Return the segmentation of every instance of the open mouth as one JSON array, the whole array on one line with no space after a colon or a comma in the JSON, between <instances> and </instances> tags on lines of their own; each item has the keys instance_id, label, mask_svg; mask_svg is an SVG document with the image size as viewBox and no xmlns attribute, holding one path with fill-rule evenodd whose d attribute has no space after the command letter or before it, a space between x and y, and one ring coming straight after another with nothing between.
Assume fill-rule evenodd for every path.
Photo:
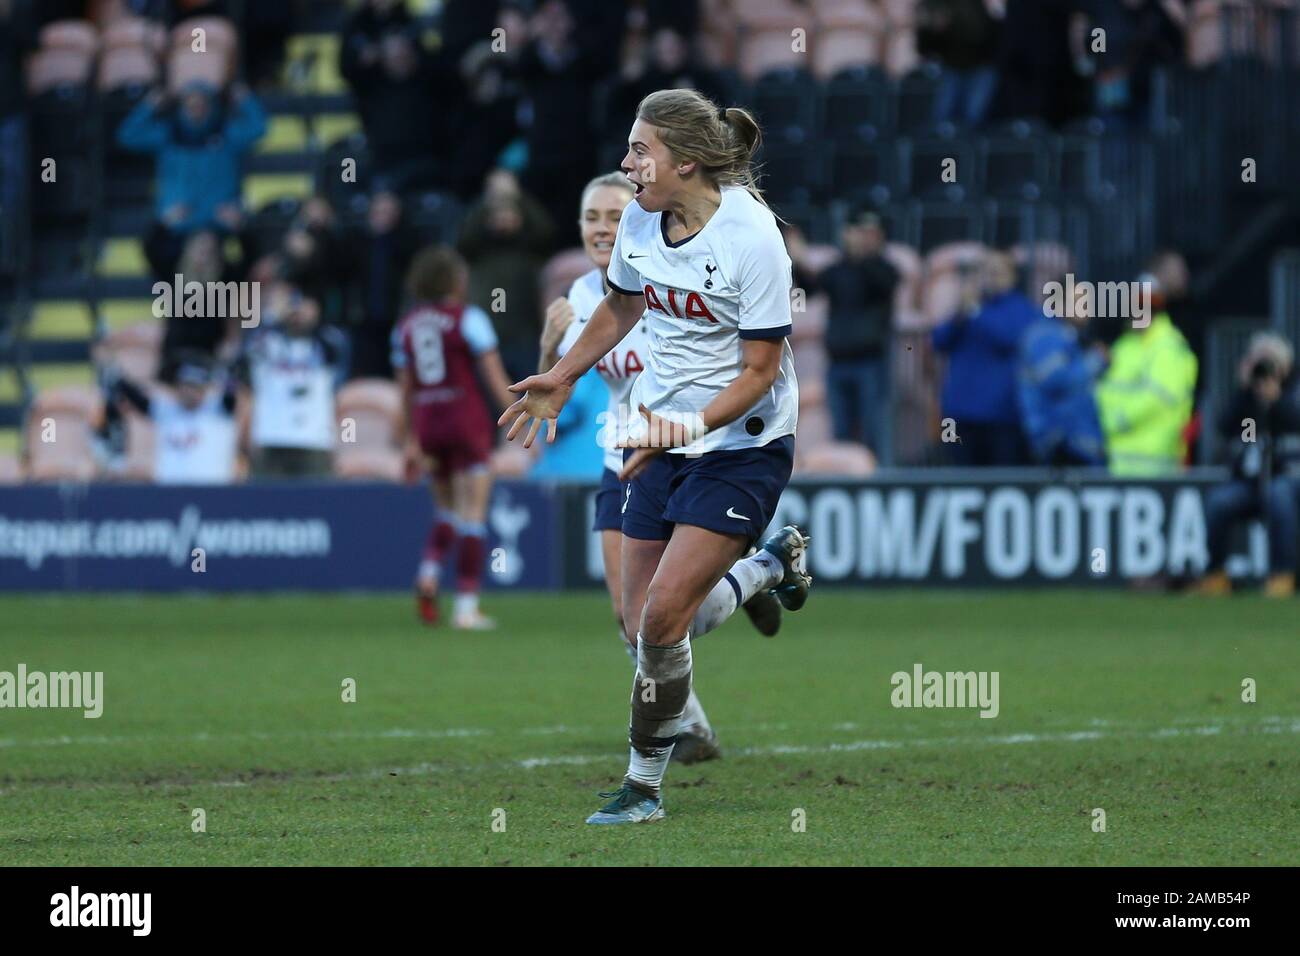
<instances>
[{"instance_id":1,"label":"open mouth","mask_svg":"<svg viewBox=\"0 0 1300 956\"><path fill-rule=\"evenodd\" d=\"M643 184L637 183L633 185L635 185L635 195L638 196L644 191L645 187Z\"/></svg>"}]
</instances>

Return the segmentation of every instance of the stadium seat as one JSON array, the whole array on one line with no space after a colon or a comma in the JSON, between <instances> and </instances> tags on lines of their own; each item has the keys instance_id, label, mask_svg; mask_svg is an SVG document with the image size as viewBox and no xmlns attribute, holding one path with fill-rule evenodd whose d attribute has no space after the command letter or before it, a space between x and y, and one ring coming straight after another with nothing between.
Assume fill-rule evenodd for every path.
<instances>
[{"instance_id":1,"label":"stadium seat","mask_svg":"<svg viewBox=\"0 0 1300 956\"><path fill-rule=\"evenodd\" d=\"M453 194L436 191L427 191L411 197L407 205L409 221L420 237L430 243L454 244L464 213L463 207Z\"/></svg>"},{"instance_id":2,"label":"stadium seat","mask_svg":"<svg viewBox=\"0 0 1300 956\"><path fill-rule=\"evenodd\" d=\"M765 73L754 85L750 100L764 133L765 142L808 143L814 138L817 126L818 87L809 74L800 70L782 69Z\"/></svg>"},{"instance_id":3,"label":"stadium seat","mask_svg":"<svg viewBox=\"0 0 1300 956\"><path fill-rule=\"evenodd\" d=\"M202 82L218 88L224 88L231 78L231 68L226 56L194 52L188 49L171 50L168 59L167 78L168 90L174 94L190 83Z\"/></svg>"},{"instance_id":4,"label":"stadium seat","mask_svg":"<svg viewBox=\"0 0 1300 956\"><path fill-rule=\"evenodd\" d=\"M147 89L159 79L159 68L157 59L145 48L134 46L121 46L108 49L100 56L96 85L101 92L125 88Z\"/></svg>"},{"instance_id":5,"label":"stadium seat","mask_svg":"<svg viewBox=\"0 0 1300 956\"><path fill-rule=\"evenodd\" d=\"M891 196L897 190L898 178L898 165L895 148L884 142L875 143L839 144L834 147L830 160L829 187L832 194L853 203L858 202L875 201L880 186Z\"/></svg>"},{"instance_id":6,"label":"stadium seat","mask_svg":"<svg viewBox=\"0 0 1300 956\"><path fill-rule=\"evenodd\" d=\"M122 48L137 48L157 56L161 54L166 42L166 34L162 25L143 17L126 16L115 20L104 27L100 36L104 52Z\"/></svg>"},{"instance_id":7,"label":"stadium seat","mask_svg":"<svg viewBox=\"0 0 1300 956\"><path fill-rule=\"evenodd\" d=\"M341 216L350 221L356 221L358 214L363 218L371 182L371 162L368 146L364 134L358 133L334 144L327 149L316 172L317 191L326 198ZM344 182L341 175L345 159L355 161L355 182Z\"/></svg>"},{"instance_id":8,"label":"stadium seat","mask_svg":"<svg viewBox=\"0 0 1300 956\"><path fill-rule=\"evenodd\" d=\"M383 448L353 448L345 451L341 450L335 456L334 473L338 478L357 480L375 480L397 482L404 480L404 460L402 452Z\"/></svg>"},{"instance_id":9,"label":"stadium seat","mask_svg":"<svg viewBox=\"0 0 1300 956\"><path fill-rule=\"evenodd\" d=\"M490 461L490 470L493 475L500 478L520 478L526 476L533 465L540 447L540 443L532 449L525 449L517 443L508 443L493 450Z\"/></svg>"},{"instance_id":10,"label":"stadium seat","mask_svg":"<svg viewBox=\"0 0 1300 956\"><path fill-rule=\"evenodd\" d=\"M1256 49L1256 40L1252 18L1248 16L1251 0L1196 0L1189 13L1186 35L1187 60L1190 66L1200 69L1212 66L1230 53L1250 53Z\"/></svg>"},{"instance_id":11,"label":"stadium seat","mask_svg":"<svg viewBox=\"0 0 1300 956\"><path fill-rule=\"evenodd\" d=\"M916 70L921 64L915 31L910 27L898 27L888 33L883 56L883 67L888 75L898 78L904 77Z\"/></svg>"},{"instance_id":12,"label":"stadium seat","mask_svg":"<svg viewBox=\"0 0 1300 956\"><path fill-rule=\"evenodd\" d=\"M148 482L154 478L155 471L156 430L151 419L127 405L123 418L125 425L124 455L113 471L113 477L122 480Z\"/></svg>"},{"instance_id":13,"label":"stadium seat","mask_svg":"<svg viewBox=\"0 0 1300 956\"><path fill-rule=\"evenodd\" d=\"M66 50L79 52L92 59L99 49L100 39L99 34L95 27L82 20L68 19L50 22L40 30L38 38L38 47L47 50Z\"/></svg>"},{"instance_id":14,"label":"stadium seat","mask_svg":"<svg viewBox=\"0 0 1300 956\"><path fill-rule=\"evenodd\" d=\"M971 142L965 139L925 137L914 139L903 138L898 141L899 161L903 189L915 198L944 198L957 202L979 192L980 168L977 152ZM944 181L950 160L954 161L952 182Z\"/></svg>"},{"instance_id":15,"label":"stadium seat","mask_svg":"<svg viewBox=\"0 0 1300 956\"><path fill-rule=\"evenodd\" d=\"M738 54L738 62L740 75L746 82L755 83L762 75L781 70L804 70L809 64L808 53L794 50L794 42L788 29L758 31L741 39Z\"/></svg>"},{"instance_id":16,"label":"stadium seat","mask_svg":"<svg viewBox=\"0 0 1300 956\"><path fill-rule=\"evenodd\" d=\"M914 465L931 464L929 460L939 417L940 364L933 352L930 331L900 332L894 337L892 355L894 414L893 430L895 459L897 463Z\"/></svg>"},{"instance_id":17,"label":"stadium seat","mask_svg":"<svg viewBox=\"0 0 1300 956\"><path fill-rule=\"evenodd\" d=\"M845 70L858 69L877 66L881 60L881 33L867 26L843 26L819 30L813 47L812 72L819 80L825 81Z\"/></svg>"},{"instance_id":18,"label":"stadium seat","mask_svg":"<svg viewBox=\"0 0 1300 956\"><path fill-rule=\"evenodd\" d=\"M782 30L789 38L789 31L795 27L808 27L809 13L806 7L792 0L745 0L745 2L726 5L725 15L734 27L738 26L745 30Z\"/></svg>"},{"instance_id":19,"label":"stadium seat","mask_svg":"<svg viewBox=\"0 0 1300 956\"><path fill-rule=\"evenodd\" d=\"M1042 197L1049 191L1050 173L1049 153L1046 141L1031 133L1021 136L992 136L984 138L981 143L980 156L982 172L981 183L986 192L997 197L1036 200Z\"/></svg>"},{"instance_id":20,"label":"stadium seat","mask_svg":"<svg viewBox=\"0 0 1300 956\"><path fill-rule=\"evenodd\" d=\"M168 46L173 52L178 50L193 51L196 40L195 31L203 31L205 54L219 54L226 57L233 63L239 48L238 33L233 23L225 17L204 15L187 18L178 23L171 29Z\"/></svg>"},{"instance_id":21,"label":"stadium seat","mask_svg":"<svg viewBox=\"0 0 1300 956\"><path fill-rule=\"evenodd\" d=\"M345 384L335 395L336 415L342 432L346 419L353 419L355 442L338 442L337 451L340 457L354 449L400 449L400 435L402 424L401 394L397 385L388 379L355 379Z\"/></svg>"},{"instance_id":22,"label":"stadium seat","mask_svg":"<svg viewBox=\"0 0 1300 956\"><path fill-rule=\"evenodd\" d=\"M811 243L825 243L834 242L834 237L830 213L824 204L816 203L802 203L786 202L775 205L775 211L781 219L797 227Z\"/></svg>"},{"instance_id":23,"label":"stadium seat","mask_svg":"<svg viewBox=\"0 0 1300 956\"><path fill-rule=\"evenodd\" d=\"M890 128L891 92L883 75L875 70L855 69L838 73L825 85L822 97L822 127L825 136L838 143L875 142Z\"/></svg>"},{"instance_id":24,"label":"stadium seat","mask_svg":"<svg viewBox=\"0 0 1300 956\"><path fill-rule=\"evenodd\" d=\"M880 5L891 27L914 25L916 10L919 0L880 0Z\"/></svg>"},{"instance_id":25,"label":"stadium seat","mask_svg":"<svg viewBox=\"0 0 1300 956\"><path fill-rule=\"evenodd\" d=\"M872 451L864 445L854 442L833 441L811 446L802 456L798 468L801 474L862 478L869 477L876 469L876 459Z\"/></svg>"},{"instance_id":26,"label":"stadium seat","mask_svg":"<svg viewBox=\"0 0 1300 956\"><path fill-rule=\"evenodd\" d=\"M927 202L913 205L918 250L924 255L945 244L962 241L982 242L984 235L984 220L983 209L976 203L954 202Z\"/></svg>"},{"instance_id":27,"label":"stadium seat","mask_svg":"<svg viewBox=\"0 0 1300 956\"><path fill-rule=\"evenodd\" d=\"M14 485L22 483L25 476L21 460L16 455L0 454L0 485Z\"/></svg>"},{"instance_id":28,"label":"stadium seat","mask_svg":"<svg viewBox=\"0 0 1300 956\"><path fill-rule=\"evenodd\" d=\"M895 127L899 133L908 135L930 129L933 125L934 103L937 93L938 71L928 64L897 80L895 115Z\"/></svg>"},{"instance_id":29,"label":"stadium seat","mask_svg":"<svg viewBox=\"0 0 1300 956\"><path fill-rule=\"evenodd\" d=\"M822 197L826 179L825 152L799 144L775 142L764 142L756 156L760 186L774 203L793 202L806 204Z\"/></svg>"},{"instance_id":30,"label":"stadium seat","mask_svg":"<svg viewBox=\"0 0 1300 956\"><path fill-rule=\"evenodd\" d=\"M1085 198L1094 194L1099 188L1101 179L1100 148L1095 138L1084 136L1062 136L1054 139L1053 158L1055 168L1051 178L1058 190L1067 198Z\"/></svg>"},{"instance_id":31,"label":"stadium seat","mask_svg":"<svg viewBox=\"0 0 1300 956\"><path fill-rule=\"evenodd\" d=\"M144 321L109 332L92 348L92 357L96 365L102 368L115 367L129 380L137 382L147 382L153 380L157 374L164 331L163 321L156 320Z\"/></svg>"},{"instance_id":32,"label":"stadium seat","mask_svg":"<svg viewBox=\"0 0 1300 956\"><path fill-rule=\"evenodd\" d=\"M93 433L102 413L102 403L98 392L92 387L71 386L40 391L28 411L25 443L28 450L28 478L33 481L88 481L94 478L97 470L93 446ZM53 441L43 441L47 420L53 424Z\"/></svg>"},{"instance_id":33,"label":"stadium seat","mask_svg":"<svg viewBox=\"0 0 1300 956\"><path fill-rule=\"evenodd\" d=\"M91 80L94 57L80 50L68 49L41 49L30 56L26 69L26 83L28 92L34 96L60 88L85 86Z\"/></svg>"},{"instance_id":34,"label":"stadium seat","mask_svg":"<svg viewBox=\"0 0 1300 956\"><path fill-rule=\"evenodd\" d=\"M882 33L889 27L886 18L874 0L812 0L811 7L819 29L843 27L867 27L878 33Z\"/></svg>"},{"instance_id":35,"label":"stadium seat","mask_svg":"<svg viewBox=\"0 0 1300 956\"><path fill-rule=\"evenodd\" d=\"M899 282L895 289L893 303L893 327L897 330L909 330L924 327L924 316L920 307L920 297L923 268L921 257L915 249L901 242L887 241L883 254L899 273Z\"/></svg>"}]
</instances>

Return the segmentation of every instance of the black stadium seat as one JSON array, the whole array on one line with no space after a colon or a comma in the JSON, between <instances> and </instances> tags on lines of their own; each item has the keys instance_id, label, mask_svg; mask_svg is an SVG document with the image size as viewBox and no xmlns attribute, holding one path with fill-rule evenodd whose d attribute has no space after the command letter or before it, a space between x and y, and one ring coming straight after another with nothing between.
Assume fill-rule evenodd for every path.
<instances>
[{"instance_id":1,"label":"black stadium seat","mask_svg":"<svg viewBox=\"0 0 1300 956\"><path fill-rule=\"evenodd\" d=\"M949 203L941 202L926 202L913 205L917 244L921 253L925 254L937 247L951 242L966 241L985 241L984 213L979 204L962 202Z\"/></svg>"},{"instance_id":2,"label":"black stadium seat","mask_svg":"<svg viewBox=\"0 0 1300 956\"><path fill-rule=\"evenodd\" d=\"M877 71L862 69L843 72L831 79L824 88L822 99L822 118L823 138L840 143L875 142L889 130L892 94L886 78Z\"/></svg>"},{"instance_id":3,"label":"black stadium seat","mask_svg":"<svg viewBox=\"0 0 1300 956\"><path fill-rule=\"evenodd\" d=\"M829 190L832 196L853 200L862 199L882 186L892 193L897 191L898 178L896 150L886 143L864 144L840 144L834 147L831 161Z\"/></svg>"},{"instance_id":4,"label":"black stadium seat","mask_svg":"<svg viewBox=\"0 0 1300 956\"><path fill-rule=\"evenodd\" d=\"M1024 137L992 136L983 140L981 145L982 181L984 191L996 197L1036 200L1050 191L1050 160L1047 142L1036 135L1029 135Z\"/></svg>"},{"instance_id":5,"label":"black stadium seat","mask_svg":"<svg viewBox=\"0 0 1300 956\"><path fill-rule=\"evenodd\" d=\"M821 150L800 144L764 141L756 158L759 167L761 188L776 201L808 202L822 198L825 183L825 155Z\"/></svg>"},{"instance_id":6,"label":"black stadium seat","mask_svg":"<svg viewBox=\"0 0 1300 956\"><path fill-rule=\"evenodd\" d=\"M912 140L899 140L900 166L904 178L903 184L911 195L918 198L942 197L954 201L972 197L978 193L979 181L979 168L977 154L970 142L964 139L928 137ZM953 182L945 182L948 159L955 161Z\"/></svg>"},{"instance_id":7,"label":"black stadium seat","mask_svg":"<svg viewBox=\"0 0 1300 956\"><path fill-rule=\"evenodd\" d=\"M754 84L750 100L766 138L772 142L807 143L814 139L817 127L818 85L808 73L796 70L779 70L761 76Z\"/></svg>"}]
</instances>

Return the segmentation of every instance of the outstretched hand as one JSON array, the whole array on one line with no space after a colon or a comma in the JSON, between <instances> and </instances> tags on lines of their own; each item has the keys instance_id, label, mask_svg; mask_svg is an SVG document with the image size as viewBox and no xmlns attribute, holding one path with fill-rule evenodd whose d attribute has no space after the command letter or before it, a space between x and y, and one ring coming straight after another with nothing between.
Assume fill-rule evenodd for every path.
<instances>
[{"instance_id":1,"label":"outstretched hand","mask_svg":"<svg viewBox=\"0 0 1300 956\"><path fill-rule=\"evenodd\" d=\"M530 448L543 422L547 425L547 443L553 442L556 434L556 419L572 392L573 386L552 371L528 377L520 382L509 386L509 391L522 396L505 410L498 420L498 426L503 427L513 419L513 423L505 436L512 442L525 426L529 426L523 444L524 448Z\"/></svg>"}]
</instances>

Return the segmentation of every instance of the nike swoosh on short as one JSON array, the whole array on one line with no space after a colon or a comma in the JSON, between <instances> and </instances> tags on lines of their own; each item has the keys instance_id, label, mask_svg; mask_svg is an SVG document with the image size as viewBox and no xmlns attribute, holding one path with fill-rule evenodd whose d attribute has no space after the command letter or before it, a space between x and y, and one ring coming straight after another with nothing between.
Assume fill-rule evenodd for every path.
<instances>
[{"instance_id":1,"label":"nike swoosh on short","mask_svg":"<svg viewBox=\"0 0 1300 956\"><path fill-rule=\"evenodd\" d=\"M752 520L746 516L736 513L735 512L733 507L729 507L726 512L726 516L734 519L745 520L747 521Z\"/></svg>"}]
</instances>

